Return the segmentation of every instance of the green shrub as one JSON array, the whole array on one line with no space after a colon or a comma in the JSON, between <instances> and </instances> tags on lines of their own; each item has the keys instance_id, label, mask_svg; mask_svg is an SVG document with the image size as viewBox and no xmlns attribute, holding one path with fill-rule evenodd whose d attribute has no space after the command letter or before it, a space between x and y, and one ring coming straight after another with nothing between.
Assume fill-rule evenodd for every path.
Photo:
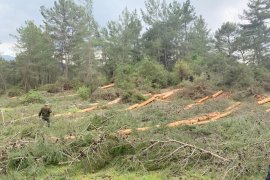
<instances>
[{"instance_id":1,"label":"green shrub","mask_svg":"<svg viewBox=\"0 0 270 180\"><path fill-rule=\"evenodd\" d=\"M146 83L149 82L151 83L151 87L156 88L162 88L167 87L168 83L168 78L169 74L167 70L159 63L155 61L145 60L142 61L138 63L138 75L143 79L145 79Z\"/></svg>"},{"instance_id":2,"label":"green shrub","mask_svg":"<svg viewBox=\"0 0 270 180\"><path fill-rule=\"evenodd\" d=\"M115 99L119 97L121 93L121 89L114 88L102 89L99 88L95 90L91 95L91 99L98 100L96 99L108 100L110 101Z\"/></svg>"},{"instance_id":3,"label":"green shrub","mask_svg":"<svg viewBox=\"0 0 270 180\"><path fill-rule=\"evenodd\" d=\"M80 71L79 70L78 77L77 81L72 81L75 82L80 83L85 85L89 87L91 91L91 92L95 91L98 87L106 83L107 81L107 79L105 75L100 70L96 69L92 68L94 69L88 69ZM73 86L75 87L76 83L74 83Z\"/></svg>"},{"instance_id":4,"label":"green shrub","mask_svg":"<svg viewBox=\"0 0 270 180\"><path fill-rule=\"evenodd\" d=\"M79 87L79 89L77 90L77 94L80 95L78 96L85 100L86 98L87 100L90 96L90 92L91 93L89 88L85 86L83 86Z\"/></svg>"},{"instance_id":5,"label":"green shrub","mask_svg":"<svg viewBox=\"0 0 270 180\"><path fill-rule=\"evenodd\" d=\"M128 103L136 103L146 100L144 96L135 90L131 90L123 92L122 99L123 102Z\"/></svg>"},{"instance_id":6,"label":"green shrub","mask_svg":"<svg viewBox=\"0 0 270 180\"><path fill-rule=\"evenodd\" d=\"M207 96L211 94L213 90L213 87L209 80L208 82L207 79L208 78L204 75L200 75L202 76L195 76L194 78L194 82L187 81L183 81L181 85L185 87L184 88L183 93L182 93L184 97L188 97L194 99L202 98L203 97Z\"/></svg>"},{"instance_id":7,"label":"green shrub","mask_svg":"<svg viewBox=\"0 0 270 180\"><path fill-rule=\"evenodd\" d=\"M59 144L55 144L47 143L43 141L39 141L33 145L28 147L27 150L33 157L38 158L42 158L44 164L47 165L58 165L59 162L63 162L67 160L67 157L62 153L64 150L64 148Z\"/></svg>"},{"instance_id":8,"label":"green shrub","mask_svg":"<svg viewBox=\"0 0 270 180\"><path fill-rule=\"evenodd\" d=\"M15 170L21 170L26 168L30 166L34 163L34 159L30 156L28 154L26 151L22 151L18 152L15 152L11 154L9 154L8 165L7 163L8 168Z\"/></svg>"},{"instance_id":9,"label":"green shrub","mask_svg":"<svg viewBox=\"0 0 270 180\"><path fill-rule=\"evenodd\" d=\"M147 60L143 60L133 65L129 64L123 65L120 66L116 69L114 78L117 85L119 87L125 90L136 89L149 91L154 88L163 88L168 86L169 84L170 75L169 73L162 65L155 61Z\"/></svg>"},{"instance_id":10,"label":"green shrub","mask_svg":"<svg viewBox=\"0 0 270 180\"><path fill-rule=\"evenodd\" d=\"M188 80L192 74L193 74L189 63L185 61L177 61L175 65L174 70L175 81L178 82L182 82L184 80Z\"/></svg>"},{"instance_id":11,"label":"green shrub","mask_svg":"<svg viewBox=\"0 0 270 180\"><path fill-rule=\"evenodd\" d=\"M21 98L23 104L38 103L45 103L45 100L42 94L38 91L30 90L32 91L30 91Z\"/></svg>"}]
</instances>

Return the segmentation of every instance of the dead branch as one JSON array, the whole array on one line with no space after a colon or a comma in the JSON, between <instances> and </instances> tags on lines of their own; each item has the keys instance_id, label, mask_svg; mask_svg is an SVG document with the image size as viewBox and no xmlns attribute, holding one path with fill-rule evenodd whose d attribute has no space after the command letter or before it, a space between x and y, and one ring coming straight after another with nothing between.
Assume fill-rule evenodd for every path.
<instances>
[{"instance_id":1,"label":"dead branch","mask_svg":"<svg viewBox=\"0 0 270 180\"><path fill-rule=\"evenodd\" d=\"M223 157L217 154L212 152L196 146L194 145L185 143L180 141L174 140L169 140L165 141L151 141L154 142L159 142L154 145L161 143L166 143L164 144L173 143L179 144L181 145L180 147L182 148L187 147L197 150L206 154L208 154L216 158L226 162L230 162L232 160ZM180 149L178 148L174 151L172 152L175 153Z\"/></svg>"}]
</instances>

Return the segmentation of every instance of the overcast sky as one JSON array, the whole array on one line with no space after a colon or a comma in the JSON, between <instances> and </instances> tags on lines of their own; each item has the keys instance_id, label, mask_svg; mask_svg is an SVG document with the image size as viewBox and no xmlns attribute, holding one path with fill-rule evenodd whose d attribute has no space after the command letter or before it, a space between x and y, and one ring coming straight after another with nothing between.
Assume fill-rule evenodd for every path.
<instances>
[{"instance_id":1,"label":"overcast sky","mask_svg":"<svg viewBox=\"0 0 270 180\"><path fill-rule=\"evenodd\" d=\"M5 55L11 55L15 56L14 43L15 45L16 40L10 36L10 34L17 35L16 29L24 25L25 20L33 20L36 24L41 25L42 23L42 17L40 13L40 6L44 5L47 7L52 7L54 0L0 0L0 54ZM243 9L246 9L248 0L191 0L192 4L195 8L197 15L202 15L205 19L207 23L209 28L213 31L220 27L222 23L228 21L232 21L236 22L239 21L239 14L242 14ZM95 18L101 26L106 26L108 20L117 20L120 13L126 6L129 10L138 9L144 9L144 0L94 0L94 5L93 9ZM171 2L174 0L168 0L165 2ZM183 2L185 0L178 0L179 2Z\"/></svg>"}]
</instances>

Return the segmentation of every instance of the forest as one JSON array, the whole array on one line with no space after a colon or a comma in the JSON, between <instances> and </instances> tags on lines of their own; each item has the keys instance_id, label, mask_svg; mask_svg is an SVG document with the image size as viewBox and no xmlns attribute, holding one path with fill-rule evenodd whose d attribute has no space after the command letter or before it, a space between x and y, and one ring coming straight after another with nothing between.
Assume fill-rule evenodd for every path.
<instances>
[{"instance_id":1,"label":"forest","mask_svg":"<svg viewBox=\"0 0 270 180\"><path fill-rule=\"evenodd\" d=\"M15 61L7 62L1 59L1 79L0 83L1 93L22 93L45 86L56 89L60 84L76 88L83 85L88 86L93 92L99 85L110 82L115 82L120 88L140 88L140 86L159 87L168 87L179 83L190 78L194 80L208 77L212 85L223 88L242 89L250 88L253 92L260 88L269 90L269 76L270 62L269 58L270 32L269 22L270 16L268 0L251 0L241 16L242 23L226 22L214 33L209 30L203 17L197 14L189 0L182 3L177 1L168 4L164 1L149 0L145 2L145 10L135 10L131 12L127 9L123 10L118 21L109 21L106 27L100 27L93 17L92 10L93 2L89 0L84 1L80 4L74 1L60 0L55 2L53 7L41 7L41 12L44 24L40 27L35 25L33 21L26 21L24 26L18 28L17 42L16 46L19 51Z\"/></svg>"}]
</instances>

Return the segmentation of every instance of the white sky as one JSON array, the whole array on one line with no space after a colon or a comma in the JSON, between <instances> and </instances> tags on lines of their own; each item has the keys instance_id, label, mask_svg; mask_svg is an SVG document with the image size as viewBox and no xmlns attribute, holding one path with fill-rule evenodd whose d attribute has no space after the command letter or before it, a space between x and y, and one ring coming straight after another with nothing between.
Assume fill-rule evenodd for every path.
<instances>
[{"instance_id":1,"label":"white sky","mask_svg":"<svg viewBox=\"0 0 270 180\"><path fill-rule=\"evenodd\" d=\"M54 0L0 0L0 54L5 55L10 55L15 56L14 45L16 41L10 34L16 35L17 33L16 29L24 25L25 20L34 20L35 23L39 25L42 24L42 17L40 13L40 6L44 5L47 7L52 7ZM239 22L239 14L242 14L243 9L246 9L247 7L248 0L191 0L192 4L195 8L197 15L202 15L205 19L207 23L209 28L213 31L220 27L223 22L230 21ZM129 10L138 9L144 9L144 0L94 0L94 14L95 18L101 26L106 26L108 20L117 20L120 13L126 6ZM174 0L166 0L166 2L171 2ZM183 0L178 0L179 2L183 2Z\"/></svg>"}]
</instances>

